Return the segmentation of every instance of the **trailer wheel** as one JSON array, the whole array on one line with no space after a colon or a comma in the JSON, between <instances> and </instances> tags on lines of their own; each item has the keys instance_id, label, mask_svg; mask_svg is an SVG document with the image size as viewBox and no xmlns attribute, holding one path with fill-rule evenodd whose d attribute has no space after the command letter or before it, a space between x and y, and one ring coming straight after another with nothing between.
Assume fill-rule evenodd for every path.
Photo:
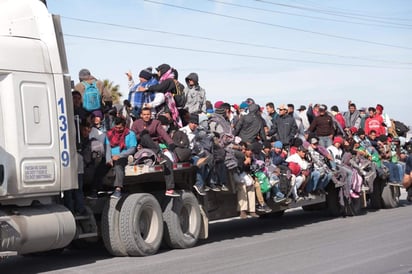
<instances>
[{"instance_id":1,"label":"trailer wheel","mask_svg":"<svg viewBox=\"0 0 412 274\"><path fill-rule=\"evenodd\" d=\"M201 218L199 205L195 196L190 192L183 192L180 198L173 198L168 201L163 213L163 217L165 224L165 229L164 238L167 245L172 248L181 248L181 249L193 247L197 243L201 227Z\"/></svg>"},{"instance_id":2,"label":"trailer wheel","mask_svg":"<svg viewBox=\"0 0 412 274\"><path fill-rule=\"evenodd\" d=\"M390 185L387 185L383 188L381 197L382 197L383 206L386 208L394 208L398 206L399 206L399 198L400 194L399 187Z\"/></svg>"},{"instance_id":3,"label":"trailer wheel","mask_svg":"<svg viewBox=\"0 0 412 274\"><path fill-rule=\"evenodd\" d=\"M155 254L158 250L162 241L163 231L162 211L158 202L153 195L145 193L140 193L138 194L133 194L127 197L120 211L120 236L126 248L127 252L130 256L146 256Z\"/></svg>"},{"instance_id":4,"label":"trailer wheel","mask_svg":"<svg viewBox=\"0 0 412 274\"><path fill-rule=\"evenodd\" d=\"M103 210L101 220L101 232L104 245L109 253L114 256L127 256L128 254L124 245L120 237L119 225L119 221L120 209L122 205L124 199L113 199L109 198L106 203Z\"/></svg>"}]
</instances>

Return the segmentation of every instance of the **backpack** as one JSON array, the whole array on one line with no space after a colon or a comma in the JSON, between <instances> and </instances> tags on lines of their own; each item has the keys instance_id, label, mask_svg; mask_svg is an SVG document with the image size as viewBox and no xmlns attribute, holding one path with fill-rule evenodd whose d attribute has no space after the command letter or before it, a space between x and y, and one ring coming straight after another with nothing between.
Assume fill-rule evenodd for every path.
<instances>
[{"instance_id":1,"label":"backpack","mask_svg":"<svg viewBox=\"0 0 412 274\"><path fill-rule=\"evenodd\" d=\"M396 132L398 136L402 136L405 137L407 132L409 132L409 127L407 126L403 123L399 121L394 121L395 125Z\"/></svg>"},{"instance_id":2,"label":"backpack","mask_svg":"<svg viewBox=\"0 0 412 274\"><path fill-rule=\"evenodd\" d=\"M173 135L173 141L176 146L182 148L189 148L190 144L187 134L179 130L177 130Z\"/></svg>"},{"instance_id":3,"label":"backpack","mask_svg":"<svg viewBox=\"0 0 412 274\"><path fill-rule=\"evenodd\" d=\"M151 166L155 165L156 161L156 155L153 151L153 150L147 148L143 148L139 150L134 154L134 159L135 159L134 163L138 165L140 164L144 164L150 166Z\"/></svg>"},{"instance_id":4,"label":"backpack","mask_svg":"<svg viewBox=\"0 0 412 274\"><path fill-rule=\"evenodd\" d=\"M181 108L182 108L185 106L186 102L186 96L184 93L183 89L183 85L176 80L174 78L174 83L176 88L176 92L174 94L174 98L176 106L176 107Z\"/></svg>"},{"instance_id":5,"label":"backpack","mask_svg":"<svg viewBox=\"0 0 412 274\"><path fill-rule=\"evenodd\" d=\"M96 110L101 108L101 95L96 85L97 82L95 81L91 84L88 83L84 81L81 83L85 86L85 90L83 96L83 108L87 110L87 111L91 111Z\"/></svg>"}]
</instances>

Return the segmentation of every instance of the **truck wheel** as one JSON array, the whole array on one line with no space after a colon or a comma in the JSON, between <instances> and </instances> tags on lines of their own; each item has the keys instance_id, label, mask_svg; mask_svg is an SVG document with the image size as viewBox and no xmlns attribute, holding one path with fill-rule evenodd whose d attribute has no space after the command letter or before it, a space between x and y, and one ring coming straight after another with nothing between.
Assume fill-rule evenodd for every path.
<instances>
[{"instance_id":1,"label":"truck wheel","mask_svg":"<svg viewBox=\"0 0 412 274\"><path fill-rule=\"evenodd\" d=\"M162 241L163 231L162 211L158 202L153 195L145 193L140 193L138 194L133 194L127 197L120 211L120 236L126 248L127 252L130 256L146 256L155 254L158 250Z\"/></svg>"},{"instance_id":2,"label":"truck wheel","mask_svg":"<svg viewBox=\"0 0 412 274\"><path fill-rule=\"evenodd\" d=\"M370 200L370 204L373 209L379 209L383 208L382 201L382 195L383 187L382 189L383 184L382 180L378 178L374 180L373 192L369 194Z\"/></svg>"},{"instance_id":3,"label":"truck wheel","mask_svg":"<svg viewBox=\"0 0 412 274\"><path fill-rule=\"evenodd\" d=\"M383 188L382 193L382 200L384 208L394 208L398 206L399 206L399 196L400 194L399 187L395 186L387 185Z\"/></svg>"},{"instance_id":4,"label":"truck wheel","mask_svg":"<svg viewBox=\"0 0 412 274\"><path fill-rule=\"evenodd\" d=\"M123 203L123 199L113 199L109 198L106 203L103 210L101 220L101 231L103 242L107 250L111 255L116 256L128 256L126 249L120 237L119 225L119 221L120 209Z\"/></svg>"},{"instance_id":5,"label":"truck wheel","mask_svg":"<svg viewBox=\"0 0 412 274\"><path fill-rule=\"evenodd\" d=\"M182 192L182 195L178 198L173 198L168 201L163 213L163 217L165 224L165 228L164 239L168 246L172 248L189 248L194 246L198 240L201 227L201 218L199 205L195 196L190 192Z\"/></svg>"},{"instance_id":6,"label":"truck wheel","mask_svg":"<svg viewBox=\"0 0 412 274\"><path fill-rule=\"evenodd\" d=\"M328 186L327 190L328 194L326 196L326 203L329 214L335 217L343 215L342 214L343 209L339 201L339 189L335 188L334 184L328 184Z\"/></svg>"}]
</instances>

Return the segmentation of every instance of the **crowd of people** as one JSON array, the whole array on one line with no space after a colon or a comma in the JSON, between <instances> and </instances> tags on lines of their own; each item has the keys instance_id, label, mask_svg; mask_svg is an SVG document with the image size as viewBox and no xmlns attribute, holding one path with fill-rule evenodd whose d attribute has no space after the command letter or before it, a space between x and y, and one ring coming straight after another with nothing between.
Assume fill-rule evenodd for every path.
<instances>
[{"instance_id":1,"label":"crowd of people","mask_svg":"<svg viewBox=\"0 0 412 274\"><path fill-rule=\"evenodd\" d=\"M164 166L166 188L165 195L175 197L181 195L174 188L173 162L191 161L197 168L196 181L193 188L200 195L205 195L209 191L232 191L237 193L240 218L257 217L256 211L268 213L272 210L265 203L270 199L275 203L290 203L314 198L327 192L328 183L340 188L341 203L359 198L363 185L372 188L376 176L387 178L391 184L404 184L408 191L408 200L412 199L411 175L412 159L409 141L405 139L404 132L399 132L381 104L372 107L358 109L354 102L348 101L348 109L341 112L336 105L329 108L325 104L303 105L296 110L293 104L279 104L276 109L273 102L266 103L265 107L259 106L251 97L238 104L220 101L212 103L207 100L205 91L199 84L199 75L191 72L185 79L185 85L179 82L177 70L167 64L162 64L155 68L156 74L151 67L140 70L137 84L131 72L126 73L130 91L122 106L114 106L101 83L86 68L79 72L79 82L72 93L75 114L79 119L78 151L84 168L79 170L79 182L88 180L93 187L89 197L94 198L101 185L102 177L111 169L114 175L112 198L119 198L122 194L125 165L136 163L135 153L147 149L154 153L157 163Z\"/></svg>"}]
</instances>

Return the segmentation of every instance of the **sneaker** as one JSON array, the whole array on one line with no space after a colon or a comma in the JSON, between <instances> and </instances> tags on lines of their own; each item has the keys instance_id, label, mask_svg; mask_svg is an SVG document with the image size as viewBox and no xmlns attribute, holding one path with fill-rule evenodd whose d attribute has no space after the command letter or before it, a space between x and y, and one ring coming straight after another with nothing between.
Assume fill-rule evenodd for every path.
<instances>
[{"instance_id":1,"label":"sneaker","mask_svg":"<svg viewBox=\"0 0 412 274\"><path fill-rule=\"evenodd\" d=\"M202 186L200 186L194 185L193 187L199 195L204 196L206 195L205 191Z\"/></svg>"},{"instance_id":2,"label":"sneaker","mask_svg":"<svg viewBox=\"0 0 412 274\"><path fill-rule=\"evenodd\" d=\"M180 194L175 191L174 189L168 189L170 190L166 190L165 195L171 197L180 197Z\"/></svg>"},{"instance_id":3,"label":"sneaker","mask_svg":"<svg viewBox=\"0 0 412 274\"><path fill-rule=\"evenodd\" d=\"M206 164L208 159L209 159L209 156L205 156L207 157L200 158L197 160L196 165L196 166L200 168L202 166Z\"/></svg>"},{"instance_id":4,"label":"sneaker","mask_svg":"<svg viewBox=\"0 0 412 274\"><path fill-rule=\"evenodd\" d=\"M128 158L128 165L133 165L134 161L134 159L133 155L129 155Z\"/></svg>"},{"instance_id":5,"label":"sneaker","mask_svg":"<svg viewBox=\"0 0 412 274\"><path fill-rule=\"evenodd\" d=\"M114 199L118 199L121 198L121 190L117 189L111 194L111 195L110 197Z\"/></svg>"},{"instance_id":6,"label":"sneaker","mask_svg":"<svg viewBox=\"0 0 412 274\"><path fill-rule=\"evenodd\" d=\"M227 185L222 185L221 187L221 191L229 191L229 189L225 186Z\"/></svg>"},{"instance_id":7,"label":"sneaker","mask_svg":"<svg viewBox=\"0 0 412 274\"><path fill-rule=\"evenodd\" d=\"M259 218L259 215L254 212L249 212L249 216L253 218Z\"/></svg>"},{"instance_id":8,"label":"sneaker","mask_svg":"<svg viewBox=\"0 0 412 274\"><path fill-rule=\"evenodd\" d=\"M239 218L240 216L240 219L246 219L248 217L246 211L241 211L240 214Z\"/></svg>"},{"instance_id":9,"label":"sneaker","mask_svg":"<svg viewBox=\"0 0 412 274\"><path fill-rule=\"evenodd\" d=\"M256 206L256 211L261 212L265 212L265 210L263 206L259 204Z\"/></svg>"},{"instance_id":10,"label":"sneaker","mask_svg":"<svg viewBox=\"0 0 412 274\"><path fill-rule=\"evenodd\" d=\"M350 193L351 198L352 198L356 199L360 197L359 195L351 190Z\"/></svg>"},{"instance_id":11,"label":"sneaker","mask_svg":"<svg viewBox=\"0 0 412 274\"><path fill-rule=\"evenodd\" d=\"M93 192L86 196L87 199L93 199L91 200L98 199L98 194L95 192Z\"/></svg>"},{"instance_id":12,"label":"sneaker","mask_svg":"<svg viewBox=\"0 0 412 274\"><path fill-rule=\"evenodd\" d=\"M273 199L274 202L276 203L280 203L286 200L286 198L285 197L281 197L275 196Z\"/></svg>"},{"instance_id":13,"label":"sneaker","mask_svg":"<svg viewBox=\"0 0 412 274\"><path fill-rule=\"evenodd\" d=\"M211 186L210 188L211 190L216 192L220 192L222 190L220 188L214 185L215 186Z\"/></svg>"},{"instance_id":14,"label":"sneaker","mask_svg":"<svg viewBox=\"0 0 412 274\"><path fill-rule=\"evenodd\" d=\"M297 203L300 202L304 200L304 198L299 196L300 197L296 197L298 198L294 201Z\"/></svg>"},{"instance_id":15,"label":"sneaker","mask_svg":"<svg viewBox=\"0 0 412 274\"><path fill-rule=\"evenodd\" d=\"M290 198L286 198L284 202L285 205L289 205L293 200Z\"/></svg>"},{"instance_id":16,"label":"sneaker","mask_svg":"<svg viewBox=\"0 0 412 274\"><path fill-rule=\"evenodd\" d=\"M165 158L161 157L159 157L158 160L158 164L161 165L165 164L167 161Z\"/></svg>"},{"instance_id":17,"label":"sneaker","mask_svg":"<svg viewBox=\"0 0 412 274\"><path fill-rule=\"evenodd\" d=\"M209 186L205 186L204 189L205 193L206 192L210 191L210 187Z\"/></svg>"},{"instance_id":18,"label":"sneaker","mask_svg":"<svg viewBox=\"0 0 412 274\"><path fill-rule=\"evenodd\" d=\"M265 213L268 213L272 212L272 209L268 206L265 204L263 205L263 209Z\"/></svg>"}]
</instances>

